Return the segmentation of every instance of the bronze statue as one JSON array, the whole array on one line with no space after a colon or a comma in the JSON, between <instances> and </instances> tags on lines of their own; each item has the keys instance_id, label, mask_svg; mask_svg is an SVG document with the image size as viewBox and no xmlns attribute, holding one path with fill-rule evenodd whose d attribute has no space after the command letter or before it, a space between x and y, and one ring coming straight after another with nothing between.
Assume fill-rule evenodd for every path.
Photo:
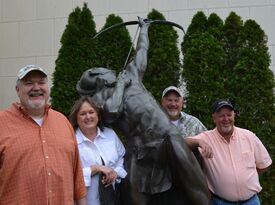
<instances>
[{"instance_id":1,"label":"bronze statue","mask_svg":"<svg viewBox=\"0 0 275 205\"><path fill-rule=\"evenodd\" d=\"M151 21L139 18L140 33L139 34L135 57L120 74L116 77L114 72L105 68L93 68L85 71L77 85L77 90L80 95L91 95L96 103L103 109L103 122L117 126L126 138L126 148L125 167L128 173L123 189L128 194L122 193L123 200L125 205L150 205L155 204L162 205L184 205L208 205L210 202L210 195L202 172L195 158L185 143L182 136L175 126L171 125L168 118L154 98L145 88L142 81L147 65L147 53L149 45L148 34L148 28Z\"/></svg>"}]
</instances>

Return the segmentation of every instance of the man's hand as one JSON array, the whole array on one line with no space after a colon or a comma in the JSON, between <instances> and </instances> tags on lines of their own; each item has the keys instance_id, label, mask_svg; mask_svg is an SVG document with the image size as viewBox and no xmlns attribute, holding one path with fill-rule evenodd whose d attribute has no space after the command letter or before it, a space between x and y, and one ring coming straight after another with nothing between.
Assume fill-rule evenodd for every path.
<instances>
[{"instance_id":1,"label":"man's hand","mask_svg":"<svg viewBox=\"0 0 275 205\"><path fill-rule=\"evenodd\" d=\"M212 148L209 146L210 145L202 140L199 140L199 148L201 149L201 153L203 157L207 158L211 158L213 157L213 153Z\"/></svg>"},{"instance_id":2,"label":"man's hand","mask_svg":"<svg viewBox=\"0 0 275 205\"><path fill-rule=\"evenodd\" d=\"M213 156L213 151L211 147L210 148L209 144L204 141L200 139L197 139L193 137L188 137L184 138L185 141L188 146L191 150L198 148L199 148L200 151L203 157L208 158L212 158Z\"/></svg>"}]
</instances>

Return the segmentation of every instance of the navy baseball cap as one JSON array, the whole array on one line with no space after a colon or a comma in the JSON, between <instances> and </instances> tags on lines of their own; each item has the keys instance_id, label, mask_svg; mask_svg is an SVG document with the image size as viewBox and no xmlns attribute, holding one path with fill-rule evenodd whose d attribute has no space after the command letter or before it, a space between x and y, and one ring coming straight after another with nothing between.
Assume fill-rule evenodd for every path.
<instances>
[{"instance_id":1,"label":"navy baseball cap","mask_svg":"<svg viewBox=\"0 0 275 205\"><path fill-rule=\"evenodd\" d=\"M213 109L212 111L213 113L218 112L221 108L226 107L231 108L229 109L234 110L234 108L232 104L229 100L223 99L216 101L213 105Z\"/></svg>"}]
</instances>

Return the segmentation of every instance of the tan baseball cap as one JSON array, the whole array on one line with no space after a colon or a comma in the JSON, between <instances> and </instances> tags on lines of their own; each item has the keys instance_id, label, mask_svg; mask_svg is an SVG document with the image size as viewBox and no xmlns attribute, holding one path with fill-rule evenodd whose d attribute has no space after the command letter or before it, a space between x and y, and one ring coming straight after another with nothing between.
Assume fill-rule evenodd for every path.
<instances>
[{"instance_id":1,"label":"tan baseball cap","mask_svg":"<svg viewBox=\"0 0 275 205\"><path fill-rule=\"evenodd\" d=\"M164 97L167 93L172 91L177 93L180 97L184 97L183 96L181 92L177 87L173 86L168 86L170 87L165 88L162 94L162 97Z\"/></svg>"}]
</instances>

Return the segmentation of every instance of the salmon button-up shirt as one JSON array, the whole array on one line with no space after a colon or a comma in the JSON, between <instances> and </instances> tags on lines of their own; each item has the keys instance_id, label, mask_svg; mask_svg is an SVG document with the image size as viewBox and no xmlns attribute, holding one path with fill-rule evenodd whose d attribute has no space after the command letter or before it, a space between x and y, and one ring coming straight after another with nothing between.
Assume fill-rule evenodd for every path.
<instances>
[{"instance_id":1,"label":"salmon button-up shirt","mask_svg":"<svg viewBox=\"0 0 275 205\"><path fill-rule=\"evenodd\" d=\"M236 127L234 127L234 131L229 143L220 135L217 129L204 132L194 137L203 140L210 145L213 151L213 158L204 158L203 163L203 170L206 176L209 188L213 193L221 197L230 201L237 201L249 199L251 197L255 194L261 191L262 187L260 186L258 172L257 174L257 169L264 169L271 165L272 161L265 147L256 135L248 130Z\"/></svg>"},{"instance_id":2,"label":"salmon button-up shirt","mask_svg":"<svg viewBox=\"0 0 275 205\"><path fill-rule=\"evenodd\" d=\"M13 104L9 109L0 112L0 205L72 205L74 200L80 199L85 197L86 193L77 145L75 140L74 131L65 116L47 107L42 125L40 126L31 118L25 114L21 106L17 104Z\"/></svg>"}]
</instances>

